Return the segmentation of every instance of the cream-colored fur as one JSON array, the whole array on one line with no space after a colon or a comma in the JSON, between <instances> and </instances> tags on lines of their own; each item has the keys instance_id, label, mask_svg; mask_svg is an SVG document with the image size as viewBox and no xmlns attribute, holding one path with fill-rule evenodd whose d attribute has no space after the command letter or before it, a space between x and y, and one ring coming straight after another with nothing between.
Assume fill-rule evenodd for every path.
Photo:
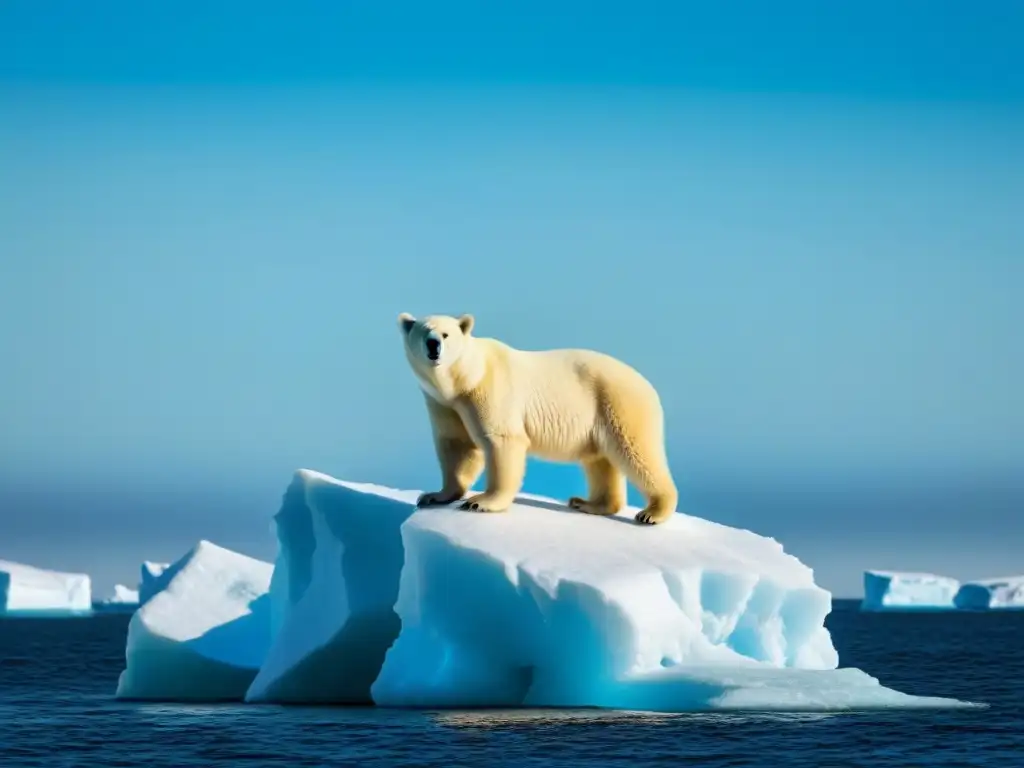
<instances>
[{"instance_id":1,"label":"cream-colored fur","mask_svg":"<svg viewBox=\"0 0 1024 768\"><path fill-rule=\"evenodd\" d=\"M542 351L520 351L494 339L473 337L474 317L429 316L419 320L404 312L398 319L406 354L425 398L443 478L442 490L421 495L418 506L445 505L461 499L487 468L486 490L465 500L460 508L492 512L506 511L522 487L528 454L552 461L580 463L587 478L589 498L570 498L568 506L591 515L613 515L625 506L627 477L644 494L648 505L635 516L638 522L652 524L663 522L675 512L678 494L668 466L664 443L663 411L657 392L643 376L625 363L599 352L570 349Z\"/></svg>"}]
</instances>

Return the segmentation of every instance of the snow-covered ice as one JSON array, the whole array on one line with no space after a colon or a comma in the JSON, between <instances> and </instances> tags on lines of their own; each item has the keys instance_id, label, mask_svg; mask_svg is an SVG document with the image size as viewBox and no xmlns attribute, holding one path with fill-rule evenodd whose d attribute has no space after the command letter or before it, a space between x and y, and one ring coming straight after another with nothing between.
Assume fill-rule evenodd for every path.
<instances>
[{"instance_id":1,"label":"snow-covered ice","mask_svg":"<svg viewBox=\"0 0 1024 768\"><path fill-rule=\"evenodd\" d=\"M412 513L416 492L397 492L375 486L341 482L315 472L300 469L286 493L275 521L280 546L270 590L274 641L267 659L246 695L248 701L370 703L370 687L380 669L386 651L399 632L399 621L394 609L403 558L400 526Z\"/></svg>"},{"instance_id":2,"label":"snow-covered ice","mask_svg":"<svg viewBox=\"0 0 1024 768\"><path fill-rule=\"evenodd\" d=\"M14 614L21 613L72 614L88 613L92 610L91 581L89 575L53 571L13 562L0 560L0 613Z\"/></svg>"},{"instance_id":3,"label":"snow-covered ice","mask_svg":"<svg viewBox=\"0 0 1024 768\"><path fill-rule=\"evenodd\" d=\"M171 574L162 588L135 612L129 625L126 652L126 667L119 679L117 694L119 698L186 701L241 700L265 657L270 642L269 587L273 566L202 540L195 547L161 574L160 579Z\"/></svg>"},{"instance_id":4,"label":"snow-covered ice","mask_svg":"<svg viewBox=\"0 0 1024 768\"><path fill-rule=\"evenodd\" d=\"M139 600L140 604L145 604L158 592L165 587L168 581L173 577L174 573L167 573L171 564L146 561L141 566L140 580L138 586Z\"/></svg>"},{"instance_id":5,"label":"snow-covered ice","mask_svg":"<svg viewBox=\"0 0 1024 768\"><path fill-rule=\"evenodd\" d=\"M506 514L487 515L445 508L414 510L417 493L341 481L302 469L296 475L276 519L280 547L271 590L273 647L246 697L251 701L363 701L368 693L378 705L438 707L495 706L591 706L668 711L727 708L824 710L900 706L952 706L957 701L911 697L885 688L859 670L837 670L838 658L823 620L831 608L831 594L815 585L812 571L769 538L681 514L657 528L635 525L631 509L609 519L571 512L560 502L524 494Z\"/></svg>"},{"instance_id":6,"label":"snow-covered ice","mask_svg":"<svg viewBox=\"0 0 1024 768\"><path fill-rule=\"evenodd\" d=\"M864 571L864 597L861 606L863 610L910 609L952 609L960 584L958 580L936 574L880 571Z\"/></svg>"},{"instance_id":7,"label":"snow-covered ice","mask_svg":"<svg viewBox=\"0 0 1024 768\"><path fill-rule=\"evenodd\" d=\"M955 602L957 608L977 610L994 609L1006 609L1011 608L1024 609L1024 576L1012 576L1008 577L965 582L956 595Z\"/></svg>"}]
</instances>

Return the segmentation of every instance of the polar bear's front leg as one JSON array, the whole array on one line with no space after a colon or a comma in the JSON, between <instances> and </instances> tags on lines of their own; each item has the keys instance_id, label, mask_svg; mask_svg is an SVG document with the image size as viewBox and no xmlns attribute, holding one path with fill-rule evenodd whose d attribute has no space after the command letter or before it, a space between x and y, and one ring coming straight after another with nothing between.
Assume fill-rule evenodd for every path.
<instances>
[{"instance_id":1,"label":"polar bear's front leg","mask_svg":"<svg viewBox=\"0 0 1024 768\"><path fill-rule=\"evenodd\" d=\"M504 512L510 507L522 486L525 475L528 442L525 438L515 437L489 438L484 447L486 461L487 483L485 492L468 498L460 505L460 509L487 512Z\"/></svg>"},{"instance_id":2,"label":"polar bear's front leg","mask_svg":"<svg viewBox=\"0 0 1024 768\"><path fill-rule=\"evenodd\" d=\"M468 439L440 437L435 439L435 447L443 477L443 486L440 491L421 494L416 505L422 507L447 505L462 498L477 480L484 469L484 452Z\"/></svg>"},{"instance_id":3,"label":"polar bear's front leg","mask_svg":"<svg viewBox=\"0 0 1024 768\"><path fill-rule=\"evenodd\" d=\"M441 491L424 493L417 500L417 507L446 505L461 499L476 482L484 469L484 453L472 440L456 411L438 404L431 397L424 395L431 423L435 449L442 475L443 485Z\"/></svg>"}]
</instances>

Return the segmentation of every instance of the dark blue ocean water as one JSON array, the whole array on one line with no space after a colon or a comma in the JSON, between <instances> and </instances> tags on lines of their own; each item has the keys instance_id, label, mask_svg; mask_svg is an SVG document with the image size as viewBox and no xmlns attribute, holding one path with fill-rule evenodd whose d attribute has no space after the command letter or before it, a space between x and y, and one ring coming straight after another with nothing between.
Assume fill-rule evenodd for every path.
<instances>
[{"instance_id":1,"label":"dark blue ocean water","mask_svg":"<svg viewBox=\"0 0 1024 768\"><path fill-rule=\"evenodd\" d=\"M837 602L828 622L844 666L856 666L907 693L947 696L990 703L985 710L897 711L824 715L691 714L666 716L593 711L501 711L445 712L229 705L197 706L120 703L112 698L122 661L128 616L0 621L0 766L394 766L560 766L584 763L623 766L657 765L744 766L986 766L1010 768L1024 764L1024 612L997 614L861 614L854 603Z\"/></svg>"}]
</instances>

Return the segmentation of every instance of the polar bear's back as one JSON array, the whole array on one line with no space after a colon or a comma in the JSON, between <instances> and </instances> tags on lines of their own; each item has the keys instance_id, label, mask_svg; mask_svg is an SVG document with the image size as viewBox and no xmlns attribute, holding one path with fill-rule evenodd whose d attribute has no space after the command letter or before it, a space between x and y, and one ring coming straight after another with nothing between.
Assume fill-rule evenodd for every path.
<instances>
[{"instance_id":1,"label":"polar bear's back","mask_svg":"<svg viewBox=\"0 0 1024 768\"><path fill-rule=\"evenodd\" d=\"M587 349L554 349L541 351L516 351L517 355L525 356L528 367L540 378L567 383L573 380L589 390L593 388L610 388L631 392L639 396L659 398L652 384L636 369L611 355Z\"/></svg>"},{"instance_id":2,"label":"polar bear's back","mask_svg":"<svg viewBox=\"0 0 1024 768\"><path fill-rule=\"evenodd\" d=\"M656 431L661 431L663 415L659 397L653 385L633 367L605 353L582 349L558 349L539 351L518 350L498 342L490 350L490 354L502 359L496 367L505 371L512 390L523 395L521 405L527 429L539 453L554 459L574 458L607 441L608 415L614 413L621 426L626 427L635 422L653 426Z\"/></svg>"}]
</instances>

